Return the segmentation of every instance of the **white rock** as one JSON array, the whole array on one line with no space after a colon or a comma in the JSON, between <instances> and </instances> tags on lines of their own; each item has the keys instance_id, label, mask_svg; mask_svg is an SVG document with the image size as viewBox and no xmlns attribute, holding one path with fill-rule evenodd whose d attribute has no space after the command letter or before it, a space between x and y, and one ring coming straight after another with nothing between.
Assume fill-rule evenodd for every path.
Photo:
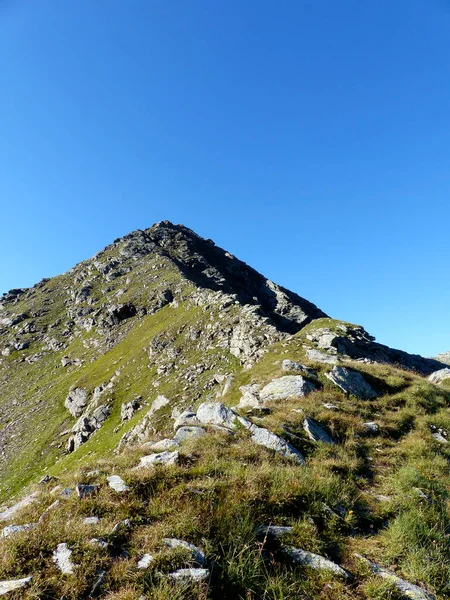
<instances>
[{"instance_id":1,"label":"white rock","mask_svg":"<svg viewBox=\"0 0 450 600\"><path fill-rule=\"evenodd\" d=\"M53 561L59 569L63 574L73 574L76 566L71 559L72 552L66 543L60 543L57 547L53 554Z\"/></svg>"},{"instance_id":2,"label":"white rock","mask_svg":"<svg viewBox=\"0 0 450 600\"><path fill-rule=\"evenodd\" d=\"M100 548L105 549L108 547L108 543L104 540L97 538L93 538L88 542L93 546L95 546Z\"/></svg>"},{"instance_id":3,"label":"white rock","mask_svg":"<svg viewBox=\"0 0 450 600\"><path fill-rule=\"evenodd\" d=\"M196 546L186 541L175 538L164 538L163 541L164 545L169 548L181 548L185 549L190 552L194 560L198 565L202 566L206 563L206 558L204 552Z\"/></svg>"},{"instance_id":4,"label":"white rock","mask_svg":"<svg viewBox=\"0 0 450 600\"><path fill-rule=\"evenodd\" d=\"M175 451L171 452L165 451L165 452L153 454L141 457L139 467L145 467L159 465L172 465L176 464L179 458L179 452Z\"/></svg>"},{"instance_id":5,"label":"white rock","mask_svg":"<svg viewBox=\"0 0 450 600\"><path fill-rule=\"evenodd\" d=\"M208 569L200 568L189 568L185 569L180 569L174 572L169 574L169 578L177 582L185 583L194 582L200 582L204 581L208 579L210 574Z\"/></svg>"},{"instance_id":6,"label":"white rock","mask_svg":"<svg viewBox=\"0 0 450 600\"><path fill-rule=\"evenodd\" d=\"M152 555L148 554L144 554L137 564L137 568L140 569L147 569L150 565L153 562L154 558Z\"/></svg>"},{"instance_id":7,"label":"white rock","mask_svg":"<svg viewBox=\"0 0 450 600\"><path fill-rule=\"evenodd\" d=\"M99 518L95 516L91 517L87 517L84 519L83 520L83 524L88 525L95 525L99 523Z\"/></svg>"},{"instance_id":8,"label":"white rock","mask_svg":"<svg viewBox=\"0 0 450 600\"><path fill-rule=\"evenodd\" d=\"M16 580L0 581L0 595L4 595L12 591L20 589L30 584L32 580L31 576Z\"/></svg>"},{"instance_id":9,"label":"white rock","mask_svg":"<svg viewBox=\"0 0 450 600\"><path fill-rule=\"evenodd\" d=\"M175 432L179 428L183 426L190 426L198 424L199 421L197 420L196 413L190 410L185 410L179 414L175 417L174 428Z\"/></svg>"},{"instance_id":10,"label":"white rock","mask_svg":"<svg viewBox=\"0 0 450 600\"><path fill-rule=\"evenodd\" d=\"M123 492L129 491L130 488L128 487L120 476L116 475L112 475L107 477L107 480L110 487L115 491L120 493Z\"/></svg>"}]
</instances>

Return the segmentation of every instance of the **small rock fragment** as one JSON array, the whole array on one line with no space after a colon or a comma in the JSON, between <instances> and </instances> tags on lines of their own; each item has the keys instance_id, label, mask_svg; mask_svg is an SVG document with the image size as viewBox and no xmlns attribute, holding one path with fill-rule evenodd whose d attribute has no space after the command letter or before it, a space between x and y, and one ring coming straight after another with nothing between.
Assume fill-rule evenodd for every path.
<instances>
[{"instance_id":1,"label":"small rock fragment","mask_svg":"<svg viewBox=\"0 0 450 600\"><path fill-rule=\"evenodd\" d=\"M63 574L73 574L76 566L71 560L72 550L68 547L67 543L60 543L57 547L53 554L53 561L59 569Z\"/></svg>"},{"instance_id":2,"label":"small rock fragment","mask_svg":"<svg viewBox=\"0 0 450 600\"><path fill-rule=\"evenodd\" d=\"M128 487L120 476L116 475L112 475L107 477L107 480L110 487L115 491L119 493L129 491L130 488Z\"/></svg>"},{"instance_id":3,"label":"small rock fragment","mask_svg":"<svg viewBox=\"0 0 450 600\"><path fill-rule=\"evenodd\" d=\"M144 554L137 564L137 568L140 569L147 569L150 565L153 562L154 558L152 555L148 554Z\"/></svg>"},{"instance_id":4,"label":"small rock fragment","mask_svg":"<svg viewBox=\"0 0 450 600\"><path fill-rule=\"evenodd\" d=\"M5 581L0 581L0 595L4 595L12 591L20 589L29 585L32 581L32 577L31 576L20 579Z\"/></svg>"}]
</instances>

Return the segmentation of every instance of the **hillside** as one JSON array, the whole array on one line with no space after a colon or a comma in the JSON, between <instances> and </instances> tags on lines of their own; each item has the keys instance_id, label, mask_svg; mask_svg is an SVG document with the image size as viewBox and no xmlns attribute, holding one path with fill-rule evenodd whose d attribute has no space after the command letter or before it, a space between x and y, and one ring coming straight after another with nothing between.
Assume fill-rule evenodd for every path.
<instances>
[{"instance_id":1,"label":"hillside","mask_svg":"<svg viewBox=\"0 0 450 600\"><path fill-rule=\"evenodd\" d=\"M450 533L448 451L450 372L444 360L428 359L378 344L362 327L331 319L314 304L270 281L238 259L183 226L163 222L120 239L61 276L39 282L33 288L10 290L0 301L0 500L5 503L0 516L5 528L0 541L0 592L11 598L73 599L97 596L110 599L161 598L261 599L444 598L450 597Z\"/></svg>"}]
</instances>

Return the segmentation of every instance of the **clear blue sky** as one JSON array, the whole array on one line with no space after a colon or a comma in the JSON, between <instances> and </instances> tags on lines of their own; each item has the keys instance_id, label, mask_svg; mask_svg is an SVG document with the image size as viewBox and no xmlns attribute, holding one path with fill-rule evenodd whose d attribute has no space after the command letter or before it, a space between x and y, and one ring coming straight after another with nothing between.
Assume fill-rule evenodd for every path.
<instances>
[{"instance_id":1,"label":"clear blue sky","mask_svg":"<svg viewBox=\"0 0 450 600\"><path fill-rule=\"evenodd\" d=\"M165 219L184 224L209 237L273 279L314 302L332 316L362 324L382 342L427 356L450 349L449 205L450 193L450 6L449 0L286 0L138 0L0 0L0 291L33 284L43 277L61 273L125 233Z\"/></svg>"}]
</instances>

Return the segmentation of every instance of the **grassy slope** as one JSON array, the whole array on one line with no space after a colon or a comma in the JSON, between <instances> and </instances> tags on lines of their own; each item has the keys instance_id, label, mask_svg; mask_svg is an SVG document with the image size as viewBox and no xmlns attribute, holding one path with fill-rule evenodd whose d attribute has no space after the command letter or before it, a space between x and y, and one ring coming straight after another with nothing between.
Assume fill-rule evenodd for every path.
<instances>
[{"instance_id":1,"label":"grassy slope","mask_svg":"<svg viewBox=\"0 0 450 600\"><path fill-rule=\"evenodd\" d=\"M148 598L274 599L398 599L395 587L374 577L353 557L356 551L396 570L400 575L435 592L440 600L449 597L450 566L449 450L431 438L430 424L450 430L448 407L450 392L432 385L417 375L387 366L354 364L381 394L376 400L364 401L346 397L323 376L328 367L320 367L321 389L306 398L275 404L270 414L254 421L286 436L284 425L299 438L287 438L305 454L308 464L301 468L251 443L245 431L231 438L215 433L183 446L181 464L171 468L132 470L143 451L134 449L115 457L110 451L118 441L111 433L118 415L77 452L57 463L63 486L79 481L104 483L106 475L120 472L132 490L122 497L103 485L98 496L82 501L70 497L36 530L1 541L0 579L34 573L34 584L21 598L80 598L89 590L98 568L107 571L102 597L119 600L134 599L143 594ZM113 363L125 374L117 391L117 407L124 398L149 388L152 373L145 370L145 358L141 358L148 332L155 333L150 316L146 324L129 335L120 345L77 376L90 386L105 380ZM255 526L268 522L294 525L293 544L336 560L357 575L353 585L344 584L328 573L313 572L287 563L276 548L263 547L254 534ZM213 566L210 583L184 590L172 586L160 575L188 562L187 556L160 549L163 536L176 536L202 546ZM283 374L280 361L285 358L304 361L304 331L285 342L276 344L252 369L236 373L236 380L225 401L233 406L240 397L238 386L252 382L263 383ZM74 559L80 566L75 577L60 577L51 560L53 549L63 540L74 549ZM334 447L310 442L300 426L306 413L327 426L339 443ZM47 489L39 503L26 509L18 522L34 521L54 499ZM118 557L91 547L88 540L95 535L113 542L128 554ZM136 570L137 559L146 551L158 556L147 571ZM118 537L110 533L114 522L129 517L133 526ZM92 529L81 524L82 516L101 516L100 524ZM367 434L362 423L373 419L381 426L378 434ZM327 410L323 405L326 401L339 405L339 411ZM139 367L149 378L137 380L133 375ZM197 318L179 308L176 318ZM157 390L169 395L175 380ZM169 432L170 424L162 422L161 438ZM101 470L98 476L86 475L93 468ZM292 412L302 407L304 413Z\"/></svg>"}]
</instances>

